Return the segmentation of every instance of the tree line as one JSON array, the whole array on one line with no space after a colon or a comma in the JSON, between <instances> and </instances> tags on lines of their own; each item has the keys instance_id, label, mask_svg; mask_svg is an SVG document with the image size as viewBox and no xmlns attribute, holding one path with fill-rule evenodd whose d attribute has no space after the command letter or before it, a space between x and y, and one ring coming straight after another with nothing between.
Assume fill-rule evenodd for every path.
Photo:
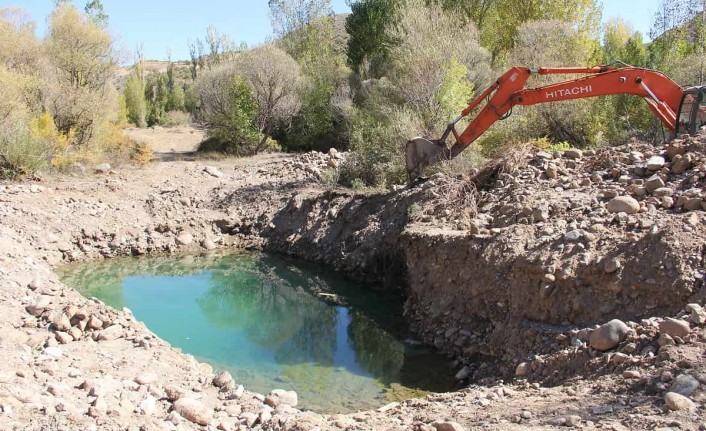
<instances>
[{"instance_id":1,"label":"tree line","mask_svg":"<svg viewBox=\"0 0 706 431\"><path fill-rule=\"evenodd\" d=\"M49 20L48 34L40 41L34 34L34 24L18 10L3 10L0 22L0 86L8 96L0 104L0 118L5 126L0 133L0 165L6 172L28 172L47 160L54 165L65 165L78 157L110 151L131 152L116 131L128 122L136 126L170 125L193 121L205 127L208 138L202 149L247 156L262 151L326 151L331 147L350 150L352 155L332 174L333 180L348 184L387 185L404 179L403 143L418 134L437 138L452 118L510 66L591 66L599 64L629 64L663 71L682 85L704 82L704 30L701 1L689 0L661 0L650 34L651 42L620 18L601 25L601 6L597 0L402 0L348 0L352 12L345 17L333 15L330 0L268 0L274 39L256 48L240 44L210 26L203 37L189 42L190 59L181 63L169 61L165 72L145 72L145 57L139 49L130 75L119 91L114 84L117 56L112 37L105 30L108 19L99 0L90 0L82 12L66 1L59 1ZM532 140L541 147L566 146L586 147L624 143L631 136L653 141L662 139L665 132L640 99L626 95L548 104L515 111L511 117L495 125L463 156L475 158L492 156L502 145ZM549 83L557 77L540 77L529 83L534 86ZM38 151L20 152L23 145ZM19 156L27 166L17 168Z\"/></svg>"}]
</instances>

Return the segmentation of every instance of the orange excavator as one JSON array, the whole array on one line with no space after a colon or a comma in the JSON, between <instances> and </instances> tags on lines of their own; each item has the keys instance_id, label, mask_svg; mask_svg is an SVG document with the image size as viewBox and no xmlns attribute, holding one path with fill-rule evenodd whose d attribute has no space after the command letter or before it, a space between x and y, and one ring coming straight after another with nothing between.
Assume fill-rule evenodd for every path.
<instances>
[{"instance_id":1,"label":"orange excavator","mask_svg":"<svg viewBox=\"0 0 706 431\"><path fill-rule=\"evenodd\" d=\"M440 161L453 159L478 138L497 121L508 117L516 105L528 105L609 95L629 94L641 97L647 102L649 108L674 135L693 134L700 128L706 126L706 87L695 87L683 88L662 73L644 68L630 67L597 66L585 68L578 67L558 68L531 68L513 67L468 105L455 120L450 123L440 139L430 140L420 137L408 141L406 145L406 164L410 182L423 175L424 168ZM557 74L586 74L579 78L535 88L524 88L531 75L553 75ZM456 124L480 106L486 99L486 104L460 135L455 128ZM452 134L456 142L449 147L445 141Z\"/></svg>"}]
</instances>

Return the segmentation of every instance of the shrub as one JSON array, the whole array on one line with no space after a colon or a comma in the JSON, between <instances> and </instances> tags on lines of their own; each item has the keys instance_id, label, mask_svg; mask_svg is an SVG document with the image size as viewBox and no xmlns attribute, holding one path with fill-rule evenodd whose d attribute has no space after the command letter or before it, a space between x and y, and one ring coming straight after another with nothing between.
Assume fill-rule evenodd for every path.
<instances>
[{"instance_id":1,"label":"shrub","mask_svg":"<svg viewBox=\"0 0 706 431\"><path fill-rule=\"evenodd\" d=\"M406 182L406 169L404 157L404 148L406 141L418 133L418 119L410 111L402 109L394 109L387 114L377 113L361 110L356 113L353 120L351 136L351 153L341 166L341 179L344 183L352 185L362 183L369 186L385 186Z\"/></svg>"},{"instance_id":2,"label":"shrub","mask_svg":"<svg viewBox=\"0 0 706 431\"><path fill-rule=\"evenodd\" d=\"M257 150L260 138L255 122L257 114L257 106L250 89L243 79L236 74L235 68L230 65L226 65L214 69L203 75L199 82L199 91L203 121L207 128L207 134L208 140L201 145L199 151L217 151L233 155L242 156L254 154Z\"/></svg>"},{"instance_id":3,"label":"shrub","mask_svg":"<svg viewBox=\"0 0 706 431\"><path fill-rule=\"evenodd\" d=\"M165 113L162 121L162 125L168 127L174 127L182 125L187 125L190 121L190 116L187 112L181 111L169 111Z\"/></svg>"},{"instance_id":4,"label":"shrub","mask_svg":"<svg viewBox=\"0 0 706 431\"><path fill-rule=\"evenodd\" d=\"M39 170L45 166L49 155L49 144L47 140L33 135L29 127L18 119L6 120L0 130L0 178L17 178L35 174Z\"/></svg>"}]
</instances>

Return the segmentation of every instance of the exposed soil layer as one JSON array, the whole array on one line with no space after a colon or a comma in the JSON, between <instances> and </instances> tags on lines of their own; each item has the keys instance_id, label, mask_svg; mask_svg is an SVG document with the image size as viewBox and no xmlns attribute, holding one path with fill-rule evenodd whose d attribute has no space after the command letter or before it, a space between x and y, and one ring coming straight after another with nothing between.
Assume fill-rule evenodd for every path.
<instances>
[{"instance_id":1,"label":"exposed soil layer","mask_svg":"<svg viewBox=\"0 0 706 431\"><path fill-rule=\"evenodd\" d=\"M568 426L611 429L703 428L705 369L703 306L703 250L706 233L702 198L706 156L698 139L659 149L640 144L593 153L531 153L517 166L483 171L475 178L477 193L474 207L442 204L438 190L448 190L467 180L440 175L415 187L377 195L325 190L316 177L339 161L342 154L270 155L239 161L160 163L79 178L49 178L38 183L0 184L0 316L0 429L413 429L417 430L496 429L543 429ZM421 338L458 358L457 376L463 391L385 406L377 411L329 416L296 410L291 394L256 395L156 338L126 310L115 311L94 300L87 300L58 280L52 269L64 262L136 254L210 250L236 247L263 248L321 262L357 277L400 289L408 297L406 312ZM598 330L594 328L618 317L627 324Z\"/></svg>"}]
</instances>

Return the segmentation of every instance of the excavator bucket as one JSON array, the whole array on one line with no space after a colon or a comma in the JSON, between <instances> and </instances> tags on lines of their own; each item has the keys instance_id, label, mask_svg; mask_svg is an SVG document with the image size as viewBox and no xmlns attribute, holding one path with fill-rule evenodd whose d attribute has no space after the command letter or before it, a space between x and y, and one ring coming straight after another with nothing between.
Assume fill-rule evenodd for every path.
<instances>
[{"instance_id":1,"label":"excavator bucket","mask_svg":"<svg viewBox=\"0 0 706 431\"><path fill-rule=\"evenodd\" d=\"M406 165L409 182L411 182L423 175L424 168L432 165L449 158L449 151L445 145L425 139L425 138L418 137L410 140L406 144Z\"/></svg>"}]
</instances>

